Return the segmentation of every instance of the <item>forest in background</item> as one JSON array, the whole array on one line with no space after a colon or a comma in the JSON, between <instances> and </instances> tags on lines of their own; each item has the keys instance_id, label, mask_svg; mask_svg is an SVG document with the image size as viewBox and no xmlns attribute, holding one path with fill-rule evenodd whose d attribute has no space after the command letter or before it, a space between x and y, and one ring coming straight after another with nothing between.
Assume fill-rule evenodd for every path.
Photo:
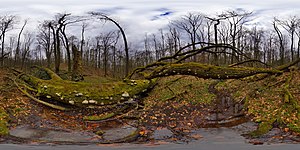
<instances>
[{"instance_id":1,"label":"forest in background","mask_svg":"<svg viewBox=\"0 0 300 150\"><path fill-rule=\"evenodd\" d=\"M64 13L55 15L52 20L41 20L39 25L33 31L27 30L30 20L21 20L20 16L12 15L0 15L0 38L1 42L0 47L0 58L2 67L16 67L24 69L33 65L40 65L52 68L57 73L61 71L61 64L65 64L64 68L67 73L76 74L81 71L81 66L101 70L103 76L122 77L126 75L134 68L147 65L166 56L171 56L183 48L187 50L194 50L216 44L228 44L238 49L234 50L224 47L211 49L185 60L185 62L198 62L223 66L247 60L257 60L255 61L249 61L248 66L262 67L278 66L294 60L300 56L300 18L296 15L291 15L284 18L275 18L265 27L251 23L255 17L254 13L243 10L229 10L217 15L212 16L196 12L192 12L180 17L175 20L170 20L168 26L162 29L158 29L156 33L145 33L145 36L140 38L140 41L127 41L127 37L126 28L122 26L122 21L113 18L106 14L93 12L83 16L73 16L72 14ZM89 31L93 33L92 35L88 34Z\"/></svg>"}]
</instances>

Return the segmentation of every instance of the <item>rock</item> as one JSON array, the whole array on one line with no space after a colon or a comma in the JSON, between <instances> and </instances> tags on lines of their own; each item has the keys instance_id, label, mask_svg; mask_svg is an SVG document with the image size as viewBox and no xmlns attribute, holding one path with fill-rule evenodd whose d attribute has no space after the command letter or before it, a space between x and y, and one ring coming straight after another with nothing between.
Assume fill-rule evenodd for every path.
<instances>
[{"instance_id":1,"label":"rock","mask_svg":"<svg viewBox=\"0 0 300 150\"><path fill-rule=\"evenodd\" d=\"M168 130L170 129L164 128L159 129L155 130L152 136L153 139L158 140L162 140L170 138L173 134L172 131Z\"/></svg>"},{"instance_id":2,"label":"rock","mask_svg":"<svg viewBox=\"0 0 300 150\"><path fill-rule=\"evenodd\" d=\"M122 97L126 97L126 98L130 96L128 92L125 91L122 95Z\"/></svg>"},{"instance_id":3,"label":"rock","mask_svg":"<svg viewBox=\"0 0 300 150\"><path fill-rule=\"evenodd\" d=\"M132 98L128 99L129 100L125 103L135 103L134 99Z\"/></svg>"},{"instance_id":4,"label":"rock","mask_svg":"<svg viewBox=\"0 0 300 150\"><path fill-rule=\"evenodd\" d=\"M82 104L88 104L90 102L88 100L84 100L83 102L82 100Z\"/></svg>"},{"instance_id":5,"label":"rock","mask_svg":"<svg viewBox=\"0 0 300 150\"><path fill-rule=\"evenodd\" d=\"M124 126L120 128L115 128L107 130L104 130L104 132L102 136L105 140L115 140L120 139L126 137L131 134L135 131L137 130L137 128L127 125Z\"/></svg>"},{"instance_id":6,"label":"rock","mask_svg":"<svg viewBox=\"0 0 300 150\"><path fill-rule=\"evenodd\" d=\"M99 142L100 140L100 138L92 138L96 135L94 134L85 132L81 132L73 131L72 132L66 131L61 131L44 128L34 128L27 126L18 126L10 131L10 134L16 137L21 138L28 138L34 140L52 142L50 141L57 142L74 142L78 143L83 142Z\"/></svg>"},{"instance_id":7,"label":"rock","mask_svg":"<svg viewBox=\"0 0 300 150\"><path fill-rule=\"evenodd\" d=\"M94 100L89 100L89 103L94 104L96 104L98 102Z\"/></svg>"},{"instance_id":8,"label":"rock","mask_svg":"<svg viewBox=\"0 0 300 150\"><path fill-rule=\"evenodd\" d=\"M76 104L75 103L75 102L71 100L68 102L72 105Z\"/></svg>"},{"instance_id":9,"label":"rock","mask_svg":"<svg viewBox=\"0 0 300 150\"><path fill-rule=\"evenodd\" d=\"M83 96L83 93L78 93L74 95L78 97L80 96Z\"/></svg>"}]
</instances>

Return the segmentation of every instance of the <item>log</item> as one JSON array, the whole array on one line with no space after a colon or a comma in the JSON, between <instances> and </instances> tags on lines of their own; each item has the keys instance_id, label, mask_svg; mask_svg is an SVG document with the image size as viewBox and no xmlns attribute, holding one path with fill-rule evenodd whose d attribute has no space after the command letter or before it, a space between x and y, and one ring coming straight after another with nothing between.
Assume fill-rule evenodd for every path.
<instances>
[{"instance_id":1,"label":"log","mask_svg":"<svg viewBox=\"0 0 300 150\"><path fill-rule=\"evenodd\" d=\"M48 101L56 101L62 103L68 104L81 107L88 107L100 105L110 105L129 100L138 96L146 92L154 86L156 80L128 80L99 84L95 83L81 82L75 82L66 80L62 80L59 76L55 75L50 69L45 69L51 78L50 80L46 80L40 79L30 75L21 73L21 74L17 76L18 80L23 81L26 86L22 88L19 88L22 92L31 98L36 101L39 99L48 99ZM31 90L34 95L30 95L26 90L27 85ZM17 87L20 85L16 83Z\"/></svg>"},{"instance_id":2,"label":"log","mask_svg":"<svg viewBox=\"0 0 300 150\"><path fill-rule=\"evenodd\" d=\"M282 73L282 71L275 69L256 68L246 67L237 67L239 68L231 67L225 67L196 63L190 62L192 63L171 64L155 68L154 71L144 77L147 79L153 79L153 78L169 76L174 75L188 75L195 76L200 78L209 79L238 79L258 74L266 73L269 74L275 74Z\"/></svg>"}]
</instances>

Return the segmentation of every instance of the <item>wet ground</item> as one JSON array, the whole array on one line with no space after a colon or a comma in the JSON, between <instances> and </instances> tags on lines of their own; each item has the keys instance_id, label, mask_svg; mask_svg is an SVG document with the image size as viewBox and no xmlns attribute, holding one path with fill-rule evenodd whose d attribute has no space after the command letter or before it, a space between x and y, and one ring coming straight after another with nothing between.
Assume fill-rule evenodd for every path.
<instances>
[{"instance_id":1,"label":"wet ground","mask_svg":"<svg viewBox=\"0 0 300 150\"><path fill-rule=\"evenodd\" d=\"M103 147L110 146L113 148L121 148L125 146L132 146L137 148L141 146L148 147L160 147L164 145L172 145L174 144L180 147L183 145L189 147L195 144L204 145L230 145L252 147L251 145L264 145L263 147L270 145L287 145L288 147L299 143L299 141L296 136L289 132L284 132L278 128L274 128L267 134L262 137L247 139L246 136L241 136L256 129L257 125L251 121L240 125L228 128L227 127L215 128L205 128L183 131L185 134L181 136L177 134L172 129L164 128L158 128L154 131L151 134L147 139L151 139L146 141L137 140L131 144L100 144L104 139L109 140L116 140L127 136L136 130L136 128L128 125L119 126L116 128L110 128L102 131L104 135L100 136L92 132L80 131L82 132L76 131L58 130L43 128L33 128L29 126L19 126L11 130L10 134L14 137L4 143L16 143L24 145L25 147L34 145L43 147L46 146L52 146L59 147L63 145L91 145ZM0 144L0 148L4 145L8 144ZM19 143L15 141L19 140Z\"/></svg>"},{"instance_id":2,"label":"wet ground","mask_svg":"<svg viewBox=\"0 0 300 150\"><path fill-rule=\"evenodd\" d=\"M254 127L252 123L247 123L231 128L219 128L201 129L192 131L194 134L201 135L200 139L187 142L167 142L163 140L159 140L152 142L141 144L107 144L103 144L65 145L59 145L51 143L46 143L42 144L38 143L19 144L1 144L0 149L13 150L20 150L18 149L27 150L64 150L68 149L77 150L87 149L91 150L102 149L100 150L125 149L159 149L163 150L184 149L198 150L205 149L211 149L234 150L241 150L239 149L248 150L256 149L261 150L275 150L280 149L291 150L298 149L300 145L293 143L293 142L289 144L285 143L273 143L271 142L260 145L254 145L249 143L249 139L247 139L240 135L247 130L251 130L253 126ZM172 134L164 129L161 130L164 131L160 133L157 138L164 138L163 133L165 136L169 136ZM81 136L86 137L86 134Z\"/></svg>"}]
</instances>

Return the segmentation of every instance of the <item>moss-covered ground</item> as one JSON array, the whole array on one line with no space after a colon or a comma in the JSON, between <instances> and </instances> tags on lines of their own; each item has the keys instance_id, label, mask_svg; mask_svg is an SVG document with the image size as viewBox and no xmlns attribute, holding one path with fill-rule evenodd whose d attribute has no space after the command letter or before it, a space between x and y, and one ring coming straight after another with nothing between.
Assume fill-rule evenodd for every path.
<instances>
[{"instance_id":1,"label":"moss-covered ground","mask_svg":"<svg viewBox=\"0 0 300 150\"><path fill-rule=\"evenodd\" d=\"M221 83L216 86L220 90L227 90L237 100L246 100L246 105L247 115L252 116L252 120L259 123L258 129L250 134L250 135L255 137L260 136L266 133L276 125L280 127L283 131L292 131L296 133L300 133L300 119L299 121L300 113L299 105L300 97L300 71L290 71L292 72L287 72L281 75L273 75L257 81L254 81L254 78L248 78L241 80L228 80Z\"/></svg>"}]
</instances>

